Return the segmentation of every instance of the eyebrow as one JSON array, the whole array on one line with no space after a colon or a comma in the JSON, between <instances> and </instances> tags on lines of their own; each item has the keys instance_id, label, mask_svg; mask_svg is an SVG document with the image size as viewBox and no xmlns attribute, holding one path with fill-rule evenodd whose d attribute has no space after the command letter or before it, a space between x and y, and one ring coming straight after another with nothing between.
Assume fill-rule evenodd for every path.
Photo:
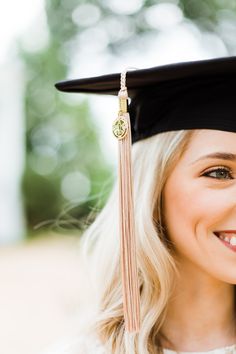
<instances>
[{"instance_id":1,"label":"eyebrow","mask_svg":"<svg viewBox=\"0 0 236 354\"><path fill-rule=\"evenodd\" d=\"M218 159L227 160L231 161L236 162L236 154L224 152L214 152L216 153L209 154L201 157L196 160L191 164L193 164L200 160L207 159Z\"/></svg>"}]
</instances>

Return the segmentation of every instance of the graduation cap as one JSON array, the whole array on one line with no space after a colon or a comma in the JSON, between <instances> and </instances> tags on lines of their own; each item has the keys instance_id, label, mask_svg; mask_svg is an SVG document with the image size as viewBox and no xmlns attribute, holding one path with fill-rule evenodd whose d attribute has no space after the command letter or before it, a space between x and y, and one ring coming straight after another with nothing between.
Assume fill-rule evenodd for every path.
<instances>
[{"instance_id":1,"label":"graduation cap","mask_svg":"<svg viewBox=\"0 0 236 354\"><path fill-rule=\"evenodd\" d=\"M136 142L162 132L186 129L210 129L236 132L236 57L226 57L222 58L178 63L138 70L93 77L60 82L55 85L58 90L66 92L103 94L108 95L119 95L119 106L118 117L113 124L113 133L118 138L119 152L119 215L121 250L121 266L124 314L126 331L130 333L139 331L140 325L140 300L135 238L135 223L133 209L133 197L131 153L131 145ZM128 105L128 96L131 100Z\"/></svg>"}]
</instances>

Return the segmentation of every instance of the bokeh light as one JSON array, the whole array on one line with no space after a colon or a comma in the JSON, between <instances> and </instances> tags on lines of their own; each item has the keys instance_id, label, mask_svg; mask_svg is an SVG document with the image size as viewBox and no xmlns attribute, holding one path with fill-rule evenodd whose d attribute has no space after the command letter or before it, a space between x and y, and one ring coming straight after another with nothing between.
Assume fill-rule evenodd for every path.
<instances>
[{"instance_id":1,"label":"bokeh light","mask_svg":"<svg viewBox=\"0 0 236 354\"><path fill-rule=\"evenodd\" d=\"M169 3L162 3L150 7L146 10L145 15L146 20L151 27L161 30L164 30L177 25L183 20L183 14L181 10L177 5Z\"/></svg>"},{"instance_id":2,"label":"bokeh light","mask_svg":"<svg viewBox=\"0 0 236 354\"><path fill-rule=\"evenodd\" d=\"M75 8L73 12L72 13L72 20L79 26L85 27L95 25L101 17L101 12L98 6L94 5L95 4L84 3Z\"/></svg>"},{"instance_id":3,"label":"bokeh light","mask_svg":"<svg viewBox=\"0 0 236 354\"><path fill-rule=\"evenodd\" d=\"M117 1L115 0L107 0L106 3L106 4L110 9L116 13L125 15L129 15L137 12L140 10L144 3L144 0L128 0L130 1L124 0Z\"/></svg>"},{"instance_id":4,"label":"bokeh light","mask_svg":"<svg viewBox=\"0 0 236 354\"><path fill-rule=\"evenodd\" d=\"M79 171L75 171L75 172L68 173L63 179L61 184L61 188L62 194L64 198L72 202L76 202L80 203L86 201L90 193L91 188L91 184L89 178L83 173Z\"/></svg>"}]
</instances>

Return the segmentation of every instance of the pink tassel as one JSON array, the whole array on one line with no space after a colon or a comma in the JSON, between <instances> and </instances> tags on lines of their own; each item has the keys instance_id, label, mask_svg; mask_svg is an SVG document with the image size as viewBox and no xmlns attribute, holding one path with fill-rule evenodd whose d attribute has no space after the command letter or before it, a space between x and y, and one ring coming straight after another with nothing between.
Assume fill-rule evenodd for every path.
<instances>
[{"instance_id":1,"label":"pink tassel","mask_svg":"<svg viewBox=\"0 0 236 354\"><path fill-rule=\"evenodd\" d=\"M129 113L127 111L127 103L128 95L126 87L122 87L119 93L120 107L119 116L113 124L113 133L118 138L119 152L119 169L118 173L119 183L119 216L120 238L121 266L123 298L123 304L125 324L126 331L130 333L138 332L140 328L140 298L138 276L136 247L135 236L134 208L133 197L133 179L132 172L131 149L131 133Z\"/></svg>"}]
</instances>

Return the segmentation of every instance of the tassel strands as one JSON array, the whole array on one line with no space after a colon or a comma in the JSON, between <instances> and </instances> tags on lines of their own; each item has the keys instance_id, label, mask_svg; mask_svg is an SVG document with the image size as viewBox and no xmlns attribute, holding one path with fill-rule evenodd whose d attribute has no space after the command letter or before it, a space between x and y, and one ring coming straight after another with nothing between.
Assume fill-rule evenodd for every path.
<instances>
[{"instance_id":1,"label":"tassel strands","mask_svg":"<svg viewBox=\"0 0 236 354\"><path fill-rule=\"evenodd\" d=\"M129 114L127 111L127 107L128 93L125 84L125 78L126 72L121 74L121 88L118 95L120 107L118 117L113 124L113 133L118 140L118 150L119 161L118 168L119 190L119 214L120 242L122 287L123 293L123 304L125 324L125 328L126 332L131 333L139 332L140 326L140 300L138 276L136 247L135 236L134 208L133 195L133 179L132 172L131 149L131 131Z\"/></svg>"}]
</instances>

